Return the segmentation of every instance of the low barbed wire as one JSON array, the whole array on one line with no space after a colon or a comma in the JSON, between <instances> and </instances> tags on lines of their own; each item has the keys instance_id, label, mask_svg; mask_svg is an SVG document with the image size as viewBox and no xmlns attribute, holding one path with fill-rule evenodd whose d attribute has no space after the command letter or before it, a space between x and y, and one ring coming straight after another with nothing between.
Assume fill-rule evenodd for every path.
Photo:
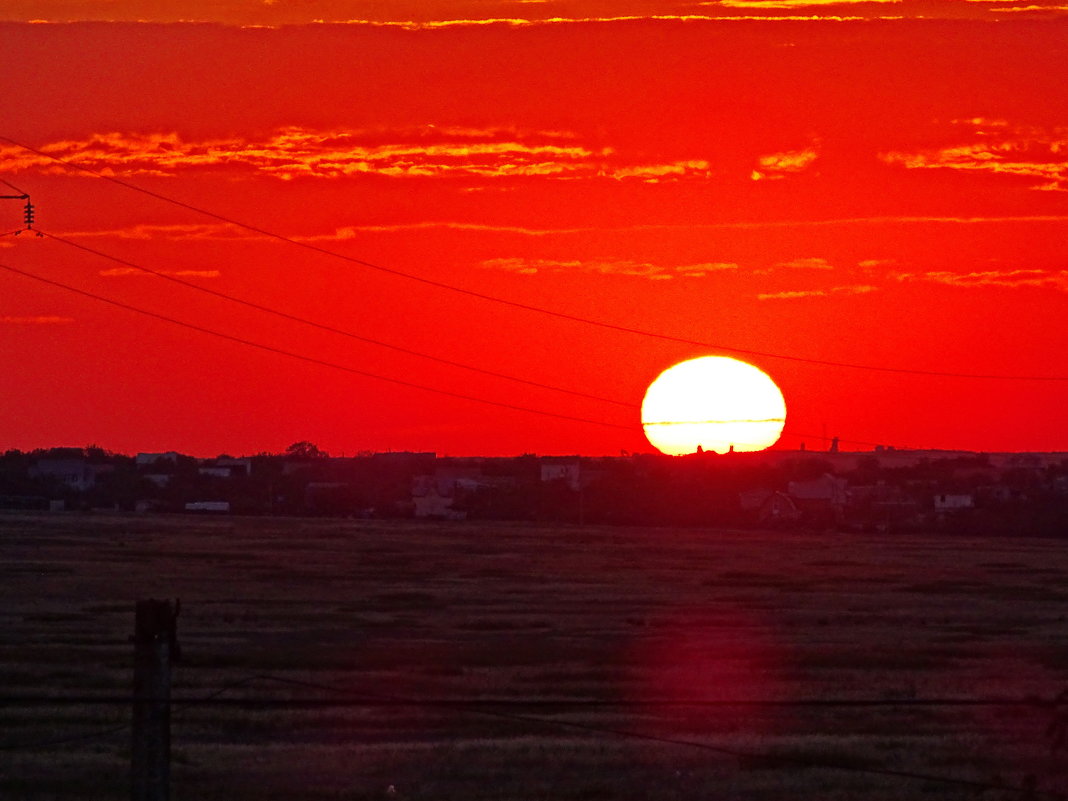
<instances>
[{"instance_id":1,"label":"low barbed wire","mask_svg":"<svg viewBox=\"0 0 1068 801\"><path fill-rule=\"evenodd\" d=\"M286 699L268 698L222 699L226 692L261 681L337 693L340 688L328 684L257 672L226 684L199 698L160 699L108 696L42 696L20 695L0 697L0 706L31 705L131 705L135 702L169 701L176 717L185 710L206 706L258 706L264 708L350 706L375 707L429 707L450 708L476 715L520 723L569 729L590 733L696 749L747 762L788 764L853 773L943 784L982 792L992 790L1013 794L1024 799L1051 799L1055 801L1068 801L1068 795L1054 791L1039 790L1031 779L1020 786L888 768L864 767L843 762L732 748L696 740L671 737L502 710L501 707L576 708L653 708L658 706L821 707L1025 706L1044 709L1068 706L1068 690L1050 699L801 699L777 701L736 700L706 701L517 701L513 699L421 699L366 693L346 693L323 699ZM130 728L130 722L100 730L28 743L0 745L0 752L36 750L106 737ZM1050 727L1059 735L1059 716Z\"/></svg>"}]
</instances>

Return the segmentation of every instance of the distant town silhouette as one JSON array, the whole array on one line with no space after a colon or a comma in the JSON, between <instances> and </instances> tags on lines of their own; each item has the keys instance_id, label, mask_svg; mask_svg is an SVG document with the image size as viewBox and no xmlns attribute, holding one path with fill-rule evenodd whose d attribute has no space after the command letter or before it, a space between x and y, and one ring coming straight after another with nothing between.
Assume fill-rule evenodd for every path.
<instances>
[{"instance_id":1,"label":"distant town silhouette","mask_svg":"<svg viewBox=\"0 0 1068 801\"><path fill-rule=\"evenodd\" d=\"M1068 453L980 453L883 449L859 452L840 451L835 440L827 452L772 450L757 453L632 454L608 457L522 455L513 457L443 457L431 452L379 452L337 457L304 440L279 453L197 458L173 451L124 455L98 447L9 450L0 457L0 510L29 510L411 518L452 521L489 520L648 526L718 526L859 531L938 531L983 534L1064 536L1068 519Z\"/></svg>"}]
</instances>

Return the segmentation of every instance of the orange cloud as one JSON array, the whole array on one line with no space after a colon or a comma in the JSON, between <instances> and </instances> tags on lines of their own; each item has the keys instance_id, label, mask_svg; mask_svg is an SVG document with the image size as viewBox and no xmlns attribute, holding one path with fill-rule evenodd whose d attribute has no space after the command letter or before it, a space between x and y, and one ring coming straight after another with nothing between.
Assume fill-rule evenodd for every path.
<instances>
[{"instance_id":1,"label":"orange cloud","mask_svg":"<svg viewBox=\"0 0 1068 801\"><path fill-rule=\"evenodd\" d=\"M988 270L965 273L957 273L946 271L935 271L912 273L896 273L891 277L900 282L923 282L963 288L1004 287L1034 287L1052 289L1063 292L1068 292L1068 270L1026 269L1011 269L1009 270Z\"/></svg>"},{"instance_id":2,"label":"orange cloud","mask_svg":"<svg viewBox=\"0 0 1068 801\"><path fill-rule=\"evenodd\" d=\"M804 290L791 290L767 293L759 293L756 297L760 300L770 300L797 299L815 297L827 297L835 295L852 295L865 294L877 291L878 287L872 285L862 284L860 285L844 285L826 289Z\"/></svg>"},{"instance_id":3,"label":"orange cloud","mask_svg":"<svg viewBox=\"0 0 1068 801\"><path fill-rule=\"evenodd\" d=\"M796 173L806 170L819 155L813 147L797 151L786 151L763 156L758 159L757 168L752 171L751 176L752 180L777 179L782 178L785 174Z\"/></svg>"},{"instance_id":4,"label":"orange cloud","mask_svg":"<svg viewBox=\"0 0 1068 801\"><path fill-rule=\"evenodd\" d=\"M512 258L497 258L483 261L479 265L484 268L502 270L528 275L543 273L569 273L578 272L605 275L616 275L646 278L652 280L669 280L677 277L690 278L702 277L719 272L737 270L739 266L735 263L713 262L674 266L666 266L630 260L567 260Z\"/></svg>"},{"instance_id":5,"label":"orange cloud","mask_svg":"<svg viewBox=\"0 0 1068 801\"><path fill-rule=\"evenodd\" d=\"M167 240L172 241L191 240L224 240L261 238L235 225L224 223L209 223L205 224L141 224L120 228L74 231L65 232L61 235L68 238L107 238L141 240Z\"/></svg>"},{"instance_id":6,"label":"orange cloud","mask_svg":"<svg viewBox=\"0 0 1068 801\"><path fill-rule=\"evenodd\" d=\"M219 14L179 15L163 13L150 17L143 14L100 13L88 11L82 14L29 19L13 18L12 14L3 19L34 24L58 24L82 21L152 23L167 22L189 24L218 22L236 25L243 29L277 29L286 25L338 25L401 29L407 31L433 31L442 29L493 26L515 28L550 26L644 22L689 23L735 21L855 21L904 19L905 15L847 15L818 13L820 6L831 3L827 0L780 8L754 3L730 6L716 2L697 3L698 6L719 7L725 14L632 14L608 16L585 16L452 18L431 20L351 18L341 17L297 17L281 22L255 22L248 19L255 14ZM842 0L832 4L843 6L862 2L879 3L900 2L904 0ZM514 0L514 2L531 6L548 5L552 0ZM782 10L803 9L807 6L815 12L810 14L785 14ZM761 14L743 12L763 10L780 13Z\"/></svg>"},{"instance_id":7,"label":"orange cloud","mask_svg":"<svg viewBox=\"0 0 1068 801\"><path fill-rule=\"evenodd\" d=\"M795 269L826 270L833 270L834 266L824 259L813 257L811 258L799 258L777 264L776 267Z\"/></svg>"},{"instance_id":8,"label":"orange cloud","mask_svg":"<svg viewBox=\"0 0 1068 801\"><path fill-rule=\"evenodd\" d=\"M822 6L874 5L883 4L899 4L904 0L715 0L711 2L701 2L701 6L716 6L726 8L735 8L755 10L769 10L776 9L789 10L805 8L814 8Z\"/></svg>"},{"instance_id":9,"label":"orange cloud","mask_svg":"<svg viewBox=\"0 0 1068 801\"><path fill-rule=\"evenodd\" d=\"M573 134L557 131L523 131L507 128L479 129L428 125L405 129L316 131L298 127L283 128L261 140L239 138L187 141L175 133L99 133L85 139L51 142L39 147L46 157L11 146L0 146L0 171L15 173L28 170L63 171L48 155L109 175L146 175L164 177L195 170L223 170L282 179L381 176L399 178L494 178L535 177L554 179L603 178L652 182L709 178L710 163L693 159L659 163L635 162L611 148L595 148L580 143Z\"/></svg>"},{"instance_id":10,"label":"orange cloud","mask_svg":"<svg viewBox=\"0 0 1068 801\"><path fill-rule=\"evenodd\" d=\"M400 28L411 31L422 31L461 27L484 26L505 26L515 28L563 25L620 23L652 21L657 22L702 22L768 19L763 16L725 16L701 14L631 14L610 16L526 18L499 17L429 20L382 20L360 19L332 20L318 19L316 23L327 24L364 25L374 27ZM775 20L814 20L821 19L844 20L861 20L867 17L836 16L828 17L819 14L787 17L775 16ZM717 6L726 10L731 7L715 2L697 4L701 6ZM869 0L873 2L900 2L900 0ZM756 10L760 7L755 5L746 7ZM855 2L859 0L844 0L844 3ZM816 0L821 3L828 0Z\"/></svg>"},{"instance_id":11,"label":"orange cloud","mask_svg":"<svg viewBox=\"0 0 1068 801\"><path fill-rule=\"evenodd\" d=\"M916 18L946 18L963 16L956 6L995 16L1001 12L1064 13L1064 1L1050 2L1043 0L844 0L714 0L676 5L676 10L654 0L595 0L582 4L549 0L482 0L478 3L430 2L353 3L337 0L297 3L274 0L223 2L204 0L157 0L151 3L140 0L8 0L1 15L4 20L41 23L86 20L121 22L216 22L250 28L276 28L284 25L337 24L395 28L416 31L482 26L518 28L538 26L619 23L653 21L694 23L713 20L754 19L886 19L885 10ZM685 13L690 6L703 13ZM356 8L365 16L351 17ZM845 16L837 12L852 12L855 16Z\"/></svg>"},{"instance_id":12,"label":"orange cloud","mask_svg":"<svg viewBox=\"0 0 1068 801\"><path fill-rule=\"evenodd\" d=\"M1049 13L1061 13L1068 12L1068 5L1061 3L1032 3L1024 5L1012 5L1010 0L966 0L967 3L982 4L987 7L993 12L1022 13L1034 13L1038 12Z\"/></svg>"},{"instance_id":13,"label":"orange cloud","mask_svg":"<svg viewBox=\"0 0 1068 801\"><path fill-rule=\"evenodd\" d=\"M978 117L954 122L958 125L971 128L970 134L976 141L942 148L911 153L896 151L879 154L879 158L885 163L910 169L946 169L979 172L1037 180L1030 188L1048 191L1068 191L1068 129L1060 128L1049 130L1012 126L1003 120L990 120Z\"/></svg>"},{"instance_id":14,"label":"orange cloud","mask_svg":"<svg viewBox=\"0 0 1068 801\"><path fill-rule=\"evenodd\" d=\"M1023 6L1001 6L994 9L999 12L1018 13L1045 12L1056 12L1063 13L1068 12L1068 5L1051 5L1043 6L1034 4Z\"/></svg>"},{"instance_id":15,"label":"orange cloud","mask_svg":"<svg viewBox=\"0 0 1068 801\"><path fill-rule=\"evenodd\" d=\"M402 233L425 230L446 230L485 233L517 234L527 236L546 236L564 234L585 233L604 229L589 227L559 228L534 228L522 226L498 225L444 221L419 221L406 223L372 224L337 227L332 234L322 234L303 237L294 237L306 241L334 241L355 239L360 233ZM617 230L629 230L624 227Z\"/></svg>"},{"instance_id":16,"label":"orange cloud","mask_svg":"<svg viewBox=\"0 0 1068 801\"><path fill-rule=\"evenodd\" d=\"M757 296L759 300L794 299L812 297L825 297L828 293L824 290L792 290L770 293L759 293Z\"/></svg>"},{"instance_id":17,"label":"orange cloud","mask_svg":"<svg viewBox=\"0 0 1068 801\"><path fill-rule=\"evenodd\" d=\"M445 230L481 234L497 234L530 237L546 237L609 232L631 233L644 231L743 230L810 228L915 224L977 225L1013 223L1068 223L1068 215L1003 215L999 216L906 216L835 218L810 220L772 220L693 224L647 224L611 226L543 227L427 220L420 221L342 226L326 233L291 236L296 240L304 242L338 242L355 240L362 234L403 234L415 231ZM273 238L249 232L237 226L219 223L202 224L141 224L120 228L50 232L66 238L109 238L138 240L273 241ZM833 269L833 265L818 259L796 259L775 266L816 269ZM865 260L859 266L866 268L893 263L889 261ZM0 248L15 247L14 237L0 238ZM772 272L771 267L755 271L766 274Z\"/></svg>"},{"instance_id":18,"label":"orange cloud","mask_svg":"<svg viewBox=\"0 0 1068 801\"><path fill-rule=\"evenodd\" d=\"M888 267L895 264L897 260L889 259L866 259L858 262L858 266L863 270L870 271L882 267Z\"/></svg>"}]
</instances>

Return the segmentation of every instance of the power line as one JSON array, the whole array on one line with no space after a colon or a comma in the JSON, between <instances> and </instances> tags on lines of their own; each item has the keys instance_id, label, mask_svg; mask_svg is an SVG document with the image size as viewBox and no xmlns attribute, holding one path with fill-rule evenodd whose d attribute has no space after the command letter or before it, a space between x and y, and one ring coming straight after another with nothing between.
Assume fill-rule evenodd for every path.
<instances>
[{"instance_id":1,"label":"power line","mask_svg":"<svg viewBox=\"0 0 1068 801\"><path fill-rule=\"evenodd\" d=\"M143 309L126 303L89 292L59 281L54 281L10 265L0 264L0 268L29 279L61 288L73 293L105 303L109 303L115 307L158 319L170 324L212 335L224 340L251 347L294 359L356 375L396 384L400 386L466 400L491 406L542 415L546 417L624 430L633 430L633 426L580 417L573 415L502 402L472 395L429 387L424 384L360 370L358 368L309 356L304 356L295 352L245 339L241 337L207 328ZM632 409L640 409L638 405L608 398L604 398L555 387L526 379L483 371L479 368L468 365L469 369L525 383L530 383L536 386L604 401L615 405ZM877 446L885 443L839 437L830 437L814 434L803 434L798 431L784 429L782 434L789 437L827 441L834 439L848 444ZM911 447L898 446L896 450L903 451L925 450ZM309 325L320 327L314 321L308 320ZM154 274L160 274L153 270L138 267ZM451 363L427 355L426 358ZM286 312L278 311L279 316L289 316ZM49 234L44 234L50 238L59 239ZM236 298L234 302L245 302ZM162 278L172 278L163 274ZM254 309L258 306L250 302ZM266 306L262 311L269 311ZM814 450L813 454L820 453ZM214 290L209 291L214 294Z\"/></svg>"},{"instance_id":2,"label":"power line","mask_svg":"<svg viewBox=\"0 0 1068 801\"><path fill-rule=\"evenodd\" d=\"M523 384L597 401L603 402L634 410L640 409L640 405L555 386L443 358L373 339L274 308L187 281L175 276L44 231L36 230L37 234L78 249L187 287L203 293L218 297L247 307L329 332L436 362ZM784 430L785 435L800 438L807 438L830 441L830 437ZM839 441L857 445L875 446L882 443L838 438ZM651 422L642 425L671 425L676 423ZM745 421L750 422L782 422L776 418L763 421ZM692 422L728 422L724 421L687 421Z\"/></svg>"},{"instance_id":3,"label":"power line","mask_svg":"<svg viewBox=\"0 0 1068 801\"><path fill-rule=\"evenodd\" d=\"M558 311L544 307L515 301L428 278L351 256L237 220L195 205L184 202L58 157L0 134L0 140L70 168L157 199L260 235L373 270L443 290L533 313L628 334L757 357L783 360L819 366L932 377L989 380L1066 382L1068 376L988 374L913 369L826 360L742 348L621 325Z\"/></svg>"},{"instance_id":4,"label":"power line","mask_svg":"<svg viewBox=\"0 0 1068 801\"><path fill-rule=\"evenodd\" d=\"M16 186L10 182L4 179L0 179L0 183L6 186L12 190L18 193L22 196L27 196L28 194L21 188Z\"/></svg>"},{"instance_id":5,"label":"power line","mask_svg":"<svg viewBox=\"0 0 1068 801\"><path fill-rule=\"evenodd\" d=\"M79 734L23 743L0 745L0 752L26 751L52 747L103 738L131 728L132 723L128 721L118 725ZM172 702L172 708L177 710L172 717L177 717L187 708L191 706L216 702L222 694L238 687L246 685L256 680L258 676L253 675L223 685L218 689L201 698ZM68 703L68 698L55 699L50 703L43 703L50 706L77 706L95 705L90 700L79 703ZM115 697L108 701L108 705L132 706L134 700L131 696ZM17 705L18 696L0 699L0 706L10 706ZM44 702L44 696L38 700Z\"/></svg>"},{"instance_id":6,"label":"power line","mask_svg":"<svg viewBox=\"0 0 1068 801\"><path fill-rule=\"evenodd\" d=\"M545 726L567 728L603 735L608 734L624 738L692 748L748 761L778 762L855 773L938 783L978 790L997 790L1016 794L1029 799L1044 797L1063 801L1065 794L1038 790L1032 787L1019 787L895 769L866 767L845 763L729 748L700 741L654 735L628 730L494 710L464 707L471 714ZM335 692L340 688L329 685L264 674L259 674L260 679ZM391 697L372 693L360 693L369 698L389 699Z\"/></svg>"},{"instance_id":7,"label":"power line","mask_svg":"<svg viewBox=\"0 0 1068 801\"><path fill-rule=\"evenodd\" d=\"M314 357L308 356L232 335L192 323L187 322L115 300L4 264L0 264L0 269L101 302L191 330L264 351L352 374L436 394L502 408L610 428L631 431L634 426L612 423L607 421L568 415L445 390L409 381L389 377Z\"/></svg>"},{"instance_id":8,"label":"power line","mask_svg":"<svg viewBox=\"0 0 1068 801\"><path fill-rule=\"evenodd\" d=\"M35 750L103 738L129 728L131 724L129 722L110 727L80 734L30 742L0 745L0 752L22 751ZM125 703L130 704L131 700L126 698Z\"/></svg>"},{"instance_id":9,"label":"power line","mask_svg":"<svg viewBox=\"0 0 1068 801\"><path fill-rule=\"evenodd\" d=\"M594 699L448 698L432 697L422 698L362 697L358 694L320 698L281 698L266 696L219 698L223 691L249 683L257 677L251 677L229 685L225 689L201 698L170 697L169 702L177 706L203 706L281 708L328 708L332 707L409 708L415 707L480 709L485 708L604 709L721 708L775 709L828 708L832 709L911 708L1012 708L1053 709L1068 706L1068 698L920 698L898 699L875 698L754 700L750 699L699 700L689 699L612 700ZM0 707L71 706L102 706L129 705L132 699L126 695L46 695L21 694L0 696ZM163 702L168 700L146 697L138 699L145 702ZM311 684L318 689L330 689Z\"/></svg>"},{"instance_id":10,"label":"power line","mask_svg":"<svg viewBox=\"0 0 1068 801\"><path fill-rule=\"evenodd\" d=\"M358 334L223 292L199 285L183 279L75 242L60 236L43 231L38 231L47 238L197 291L284 319L359 341L450 366L522 384L633 409L639 408L635 404L595 395L527 379L432 355Z\"/></svg>"},{"instance_id":11,"label":"power line","mask_svg":"<svg viewBox=\"0 0 1068 801\"><path fill-rule=\"evenodd\" d=\"M629 431L635 430L633 426L565 414L458 393L400 379L392 378L368 371L305 355L228 334L173 318L112 299L7 265L0 264L1 269L95 300L179 326L240 344L302 361L361 376L441 395L507 409L576 422ZM830 440L830 437L785 430L782 434L802 439ZM877 446L881 443L837 437L840 442L858 445ZM621 406L640 407L621 401L609 401ZM908 448L899 448L899 450L917 450Z\"/></svg>"}]
</instances>

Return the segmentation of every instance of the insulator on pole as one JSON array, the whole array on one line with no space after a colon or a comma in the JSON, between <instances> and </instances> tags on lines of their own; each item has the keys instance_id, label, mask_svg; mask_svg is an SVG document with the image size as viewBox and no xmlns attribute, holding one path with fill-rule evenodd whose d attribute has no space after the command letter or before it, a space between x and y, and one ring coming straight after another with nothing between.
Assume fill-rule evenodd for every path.
<instances>
[{"instance_id":1,"label":"insulator on pole","mask_svg":"<svg viewBox=\"0 0 1068 801\"><path fill-rule=\"evenodd\" d=\"M27 199L24 212L24 222L28 228L32 227L34 220L34 214L35 210L33 204Z\"/></svg>"}]
</instances>

